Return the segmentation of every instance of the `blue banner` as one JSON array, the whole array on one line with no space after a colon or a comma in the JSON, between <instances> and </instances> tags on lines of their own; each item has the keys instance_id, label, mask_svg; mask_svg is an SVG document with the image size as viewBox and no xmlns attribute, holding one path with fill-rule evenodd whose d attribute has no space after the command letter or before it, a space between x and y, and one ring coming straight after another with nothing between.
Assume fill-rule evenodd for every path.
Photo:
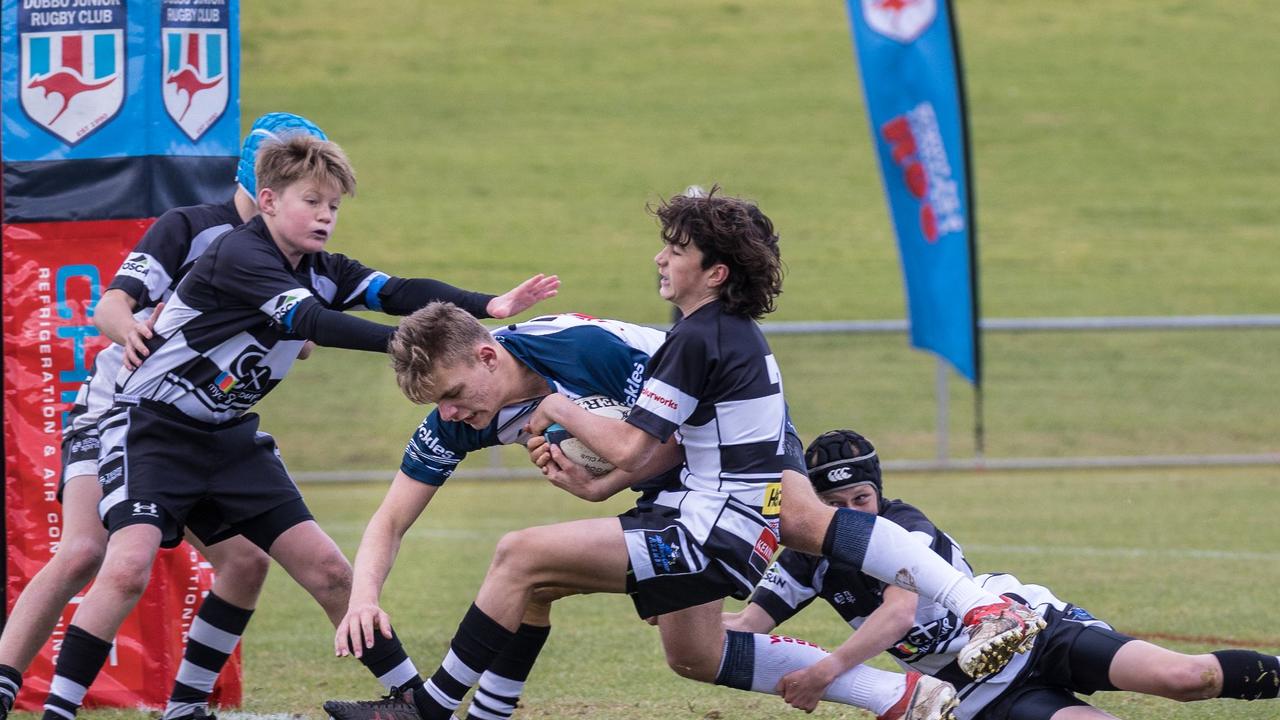
<instances>
[{"instance_id":1,"label":"blue banner","mask_svg":"<svg viewBox=\"0 0 1280 720\"><path fill-rule=\"evenodd\" d=\"M901 257L905 281L912 346L933 351L949 361L957 371L976 385L981 379L977 303L976 244L962 78L950 4L945 0L847 0L870 125Z\"/></svg>"},{"instance_id":2,"label":"blue banner","mask_svg":"<svg viewBox=\"0 0 1280 720\"><path fill-rule=\"evenodd\" d=\"M155 156L232 157L239 155L239 33L236 0L4 0L0 21L3 38L0 90L3 100L2 152L5 163Z\"/></svg>"}]
</instances>

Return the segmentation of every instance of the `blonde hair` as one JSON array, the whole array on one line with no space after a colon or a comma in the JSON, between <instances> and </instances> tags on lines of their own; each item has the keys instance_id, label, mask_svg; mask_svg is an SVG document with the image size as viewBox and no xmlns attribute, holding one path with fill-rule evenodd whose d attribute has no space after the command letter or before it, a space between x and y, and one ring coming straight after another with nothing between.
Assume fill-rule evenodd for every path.
<instances>
[{"instance_id":1,"label":"blonde hair","mask_svg":"<svg viewBox=\"0 0 1280 720\"><path fill-rule=\"evenodd\" d=\"M270 188L279 194L292 184L305 180L336 185L342 194L354 197L356 186L356 176L345 153L337 144L305 133L294 133L281 140L264 142L254 161L257 189Z\"/></svg>"},{"instance_id":2,"label":"blonde hair","mask_svg":"<svg viewBox=\"0 0 1280 720\"><path fill-rule=\"evenodd\" d=\"M435 381L434 374L438 368L464 362L469 366L475 362L475 355L472 351L477 345L492 341L492 335L477 319L452 303L433 302L402 319L388 346L388 350L399 387L405 396L417 404L436 402L433 393Z\"/></svg>"}]
</instances>

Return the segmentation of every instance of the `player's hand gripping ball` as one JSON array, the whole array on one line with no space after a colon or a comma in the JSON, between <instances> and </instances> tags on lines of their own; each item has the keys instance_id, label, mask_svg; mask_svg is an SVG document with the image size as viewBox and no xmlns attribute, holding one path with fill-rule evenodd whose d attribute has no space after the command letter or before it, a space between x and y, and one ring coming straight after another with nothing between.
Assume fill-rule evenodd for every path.
<instances>
[{"instance_id":1,"label":"player's hand gripping ball","mask_svg":"<svg viewBox=\"0 0 1280 720\"><path fill-rule=\"evenodd\" d=\"M568 459L574 463L585 467L588 471L597 476L605 474L614 469L614 465L593 450L558 423L553 423L544 431L544 436L548 443L558 446ZM577 398L574 402L591 413L617 419L624 419L630 410L627 406L604 395L594 395Z\"/></svg>"}]
</instances>

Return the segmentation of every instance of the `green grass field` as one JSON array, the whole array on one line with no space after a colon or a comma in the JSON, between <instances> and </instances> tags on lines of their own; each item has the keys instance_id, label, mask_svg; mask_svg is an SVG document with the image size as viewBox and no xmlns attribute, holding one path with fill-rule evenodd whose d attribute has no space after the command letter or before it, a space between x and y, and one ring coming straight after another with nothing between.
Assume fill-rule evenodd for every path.
<instances>
[{"instance_id":1,"label":"green grass field","mask_svg":"<svg viewBox=\"0 0 1280 720\"><path fill-rule=\"evenodd\" d=\"M1234 644L1280 653L1272 601L1280 576L1280 528L1261 500L1276 491L1275 472L1255 468L1163 472L1007 473L889 476L886 491L920 506L959 542L978 571L1008 570L1026 581L1043 584L1131 634L1186 639L1157 641L1184 652L1204 652ZM655 630L638 620L625 596L590 596L562 600L553 614L553 634L530 680L520 719L599 718L606 720L665 718L764 720L792 712L778 699L702 685L679 678L665 667ZM452 481L407 537L383 601L420 668L433 670L480 582L495 543L504 532L519 527L615 513L626 507L626 497L593 506L535 481ZM332 634L317 606L282 573L275 570L245 641L245 712L293 713L320 718L319 704L330 697L370 697L377 689L357 662L332 658ZM1280 715L1280 704L1218 701L1187 705L1122 693L1097 695L1097 705L1127 720L1260 720ZM365 521L382 496L381 485L324 485L306 487L307 499L321 522L347 551L354 551ZM832 647L846 638L847 626L821 602L782 627L782 631ZM814 717L867 717L871 715L825 706ZM133 712L93 711L87 717L111 720L138 717Z\"/></svg>"},{"instance_id":2,"label":"green grass field","mask_svg":"<svg viewBox=\"0 0 1280 720\"><path fill-rule=\"evenodd\" d=\"M391 272L432 275L474 288L503 289L535 271L559 272L564 292L548 308L660 323L670 312L654 291L655 224L644 206L693 182L758 199L780 228L789 275L774 320L900 319L904 312L901 278L866 124L843 4L832 0L614 3L557 0L479 8L469 3L387 0L352 9L334 0L243 4L243 118L282 108L310 115L349 150L360 175L360 195L345 206L334 247ZM1273 69L1280 65L1280 9L1262 0L1207 5L1173 0L1045 4L966 0L958 3L971 106L980 229L981 293L987 317L1276 313L1280 228L1280 148L1271 136L1280 105ZM1274 451L1279 332L988 335L985 343L988 450L994 456ZM800 429L808 437L834 424L853 424L903 458L932 455L934 362L898 336L838 336L775 341ZM382 359L321 352L261 407L296 470L390 468L422 411L400 400ZM971 392L956 381L951 405L953 454L970 454Z\"/></svg>"},{"instance_id":3,"label":"green grass field","mask_svg":"<svg viewBox=\"0 0 1280 720\"><path fill-rule=\"evenodd\" d=\"M608 3L574 0L487 4L461 2L294 0L242 3L242 118L283 109L311 116L349 151L360 177L360 195L344 205L334 248L392 273L433 276L473 288L504 289L535 271L559 272L565 286L548 308L657 323L670 314L654 290L655 225L644 206L696 182L754 198L776 220L789 273L777 320L890 319L904 316L901 278L866 125L843 4L829 0ZM1273 133L1280 113L1280 6L1264 0L1204 4L1179 0L1093 0L1063 4L961 0L957 4L968 77L977 182L983 309L989 317L1275 313L1280 282L1280 150ZM1271 601L1280 582L1280 530L1273 517L1280 472L1271 468L1180 471L925 475L891 477L889 493L919 504L960 541L979 570L1007 570L1045 585L1131 633L1212 637L1280 653ZM995 457L1276 451L1280 332L999 334L986 337L988 454ZM773 718L787 711L780 701L685 682L665 668L654 631L638 621L624 598L591 596L562 602L551 641L530 683L522 718ZM409 536L385 601L421 668L435 667L504 530L621 510L621 502L590 506L534 482L453 482ZM932 456L934 361L894 336L825 336L775 340L791 406L805 438L839 424L867 433L890 460ZM384 358L322 350L261 405L264 420L294 470L392 469L423 411L399 397ZM314 716L329 696L370 696L375 688L356 663L331 659L331 636L318 609L277 571L246 639L246 711ZM384 488L379 485L305 487L318 518L351 553ZM1187 706L1114 693L1097 704L1129 720L1275 719L1280 705L1212 703ZM813 608L784 630L832 647L846 629L832 612ZM952 452L970 454L971 392L952 383ZM1179 650L1202 653L1218 645L1178 640ZM93 711L89 719L133 718L136 712ZM870 717L826 708L817 717Z\"/></svg>"}]
</instances>

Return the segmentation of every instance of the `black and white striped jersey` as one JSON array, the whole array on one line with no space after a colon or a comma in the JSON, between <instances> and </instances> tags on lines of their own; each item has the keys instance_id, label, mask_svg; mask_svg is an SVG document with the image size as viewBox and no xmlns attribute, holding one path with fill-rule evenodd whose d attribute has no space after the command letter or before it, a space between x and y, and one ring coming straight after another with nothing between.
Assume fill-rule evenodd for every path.
<instances>
[{"instance_id":1,"label":"black and white striped jersey","mask_svg":"<svg viewBox=\"0 0 1280 720\"><path fill-rule=\"evenodd\" d=\"M685 449L686 460L681 483L686 490L729 494L758 509L763 503L760 495L769 483L779 483L784 465L784 438L788 421L780 370L758 325L749 318L724 313L720 301L709 302L675 324L663 345L650 360L648 380L626 421L664 442L675 433Z\"/></svg>"},{"instance_id":2,"label":"black and white striped jersey","mask_svg":"<svg viewBox=\"0 0 1280 720\"><path fill-rule=\"evenodd\" d=\"M217 237L242 223L233 201L171 209L160 216L148 229L122 263L108 287L125 292L137 302L137 318L144 321L159 303L167 300L197 259ZM95 426L99 417L112 405L117 377L123 363L123 347L113 344L98 352L89 378L80 387L64 431L69 435Z\"/></svg>"},{"instance_id":3,"label":"black and white striped jersey","mask_svg":"<svg viewBox=\"0 0 1280 720\"><path fill-rule=\"evenodd\" d=\"M294 312L303 301L311 297L330 310L381 309L378 292L390 277L342 255L323 252L306 255L294 269L275 244L261 216L217 238L197 260L169 300L156 325L149 356L135 372L120 371L116 391L121 398L152 400L170 405L195 420L218 424L240 416L269 392L287 375L305 340L289 330Z\"/></svg>"},{"instance_id":4,"label":"black and white striped jersey","mask_svg":"<svg viewBox=\"0 0 1280 720\"><path fill-rule=\"evenodd\" d=\"M886 584L850 567L826 558L784 549L753 592L750 601L759 605L778 625L802 610L817 598L823 598L855 631L882 603ZM923 597L917 605L914 627L888 651L902 667L944 679L956 687L962 702L956 713L960 720L972 719L987 705L1017 683L1027 665L1030 654L1017 654L1000 672L976 682L958 668L957 655L969 639L958 615ZM960 546L915 507L900 500L887 500L882 516L904 527L922 543L926 544L951 565L993 594L1011 596L1044 616L1052 610L1068 613L1072 620L1088 624L1101 623L1056 597L1044 586L1023 583L1012 575L1000 573L974 576Z\"/></svg>"}]
</instances>

